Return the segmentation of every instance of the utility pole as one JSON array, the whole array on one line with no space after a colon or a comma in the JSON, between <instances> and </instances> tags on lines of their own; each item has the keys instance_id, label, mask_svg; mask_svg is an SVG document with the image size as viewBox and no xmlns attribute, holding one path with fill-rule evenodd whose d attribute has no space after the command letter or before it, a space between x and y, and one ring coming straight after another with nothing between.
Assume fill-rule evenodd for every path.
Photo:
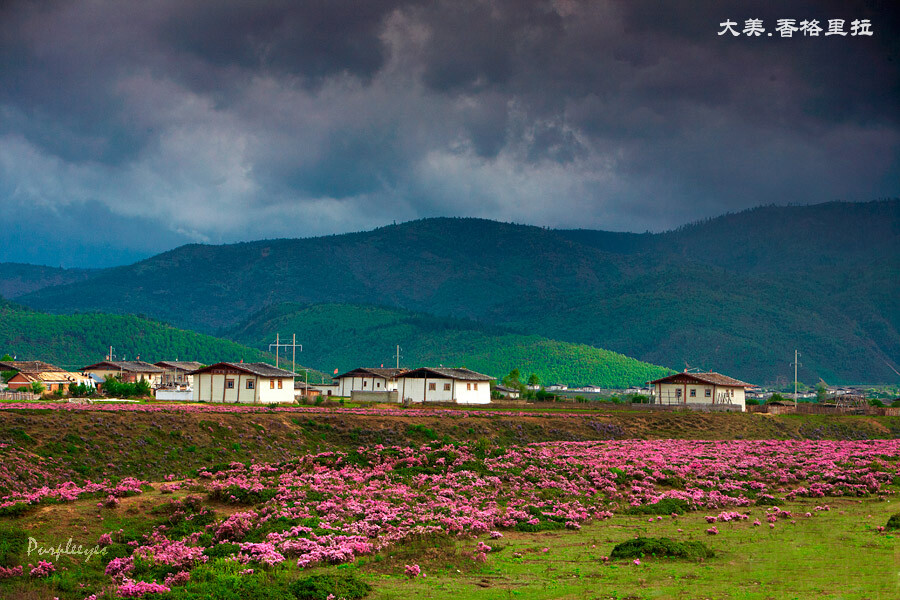
<instances>
[{"instance_id":1,"label":"utility pole","mask_svg":"<svg viewBox=\"0 0 900 600\"><path fill-rule=\"evenodd\" d=\"M276 333L276 342L269 345L270 352L274 346L275 350L276 358L276 368L278 363L280 348L292 348L292 372L294 372L295 366L296 349L299 347L302 353L302 344L296 344L296 334L293 334L292 344L280 344L280 334Z\"/></svg>"},{"instance_id":2,"label":"utility pole","mask_svg":"<svg viewBox=\"0 0 900 600\"><path fill-rule=\"evenodd\" d=\"M399 371L400 358L401 358L400 350L400 346L398 344L396 347L396 355L395 353L396 361L396 367Z\"/></svg>"},{"instance_id":3,"label":"utility pole","mask_svg":"<svg viewBox=\"0 0 900 600\"><path fill-rule=\"evenodd\" d=\"M799 359L800 354L796 348L795 351L795 359L793 363L795 373L794 382L794 401L796 406L798 398L798 367L800 366Z\"/></svg>"}]
</instances>

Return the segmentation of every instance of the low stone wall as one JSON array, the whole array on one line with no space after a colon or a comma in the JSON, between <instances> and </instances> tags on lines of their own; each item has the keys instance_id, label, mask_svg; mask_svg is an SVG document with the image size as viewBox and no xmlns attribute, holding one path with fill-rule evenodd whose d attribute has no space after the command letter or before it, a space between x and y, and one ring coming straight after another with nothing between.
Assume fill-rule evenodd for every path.
<instances>
[{"instance_id":1,"label":"low stone wall","mask_svg":"<svg viewBox=\"0 0 900 600\"><path fill-rule=\"evenodd\" d=\"M193 392L190 390L182 390L160 389L156 391L155 396L156 400L165 401L178 401L189 402L193 400Z\"/></svg>"},{"instance_id":2,"label":"low stone wall","mask_svg":"<svg viewBox=\"0 0 900 600\"><path fill-rule=\"evenodd\" d=\"M376 392L374 391L351 391L351 401L356 402L394 403L399 403L399 394L397 390Z\"/></svg>"}]
</instances>

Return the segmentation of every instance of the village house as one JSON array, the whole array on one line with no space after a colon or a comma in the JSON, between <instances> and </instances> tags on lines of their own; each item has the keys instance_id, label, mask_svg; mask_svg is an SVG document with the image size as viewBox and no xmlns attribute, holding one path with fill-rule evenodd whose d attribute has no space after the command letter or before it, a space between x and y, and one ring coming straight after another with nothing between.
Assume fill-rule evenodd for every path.
<instances>
[{"instance_id":1,"label":"village house","mask_svg":"<svg viewBox=\"0 0 900 600\"><path fill-rule=\"evenodd\" d=\"M189 373L194 377L193 394L193 401L220 403L250 403L257 404L294 403L294 381L295 373L263 363L238 363L220 362Z\"/></svg>"},{"instance_id":2,"label":"village house","mask_svg":"<svg viewBox=\"0 0 900 600\"><path fill-rule=\"evenodd\" d=\"M149 383L151 387L155 388L160 386L164 369L144 361L137 360L133 361L102 361L85 367L81 370L88 375L95 375L104 380L111 378L117 378L126 383L135 383L143 379Z\"/></svg>"},{"instance_id":3,"label":"village house","mask_svg":"<svg viewBox=\"0 0 900 600\"><path fill-rule=\"evenodd\" d=\"M193 383L193 377L190 373L204 367L201 363L194 361L160 361L153 364L164 370L160 380L160 387L175 387L191 388Z\"/></svg>"},{"instance_id":4,"label":"village house","mask_svg":"<svg viewBox=\"0 0 900 600\"><path fill-rule=\"evenodd\" d=\"M339 385L336 381L331 383L310 384L311 391L312 390L318 391L320 395L325 397L338 396Z\"/></svg>"},{"instance_id":5,"label":"village house","mask_svg":"<svg viewBox=\"0 0 900 600\"><path fill-rule=\"evenodd\" d=\"M654 403L667 405L674 404L690 405L695 404L715 404L739 406L742 411L746 409L745 398L745 389L755 386L715 372L697 373L681 372L649 382L654 388Z\"/></svg>"},{"instance_id":6,"label":"village house","mask_svg":"<svg viewBox=\"0 0 900 600\"><path fill-rule=\"evenodd\" d=\"M492 377L463 368L433 368L424 367L400 373L397 377L400 402L426 403L431 402L448 402L462 404L489 404L491 400L490 395L490 384Z\"/></svg>"},{"instance_id":7,"label":"village house","mask_svg":"<svg viewBox=\"0 0 900 600\"><path fill-rule=\"evenodd\" d=\"M398 374L405 372L405 369L393 368L357 368L335 377L334 380L337 384L336 396L351 397L353 392L389 392L398 390Z\"/></svg>"},{"instance_id":8,"label":"village house","mask_svg":"<svg viewBox=\"0 0 900 600\"><path fill-rule=\"evenodd\" d=\"M513 388L508 387L500 385L495 385L494 390L499 397L504 398L513 399L517 399L520 397L520 393L519 389Z\"/></svg>"},{"instance_id":9,"label":"village house","mask_svg":"<svg viewBox=\"0 0 900 600\"><path fill-rule=\"evenodd\" d=\"M321 395L321 391L312 385L302 381L296 381L294 384L294 397L298 400L302 398L309 399L315 399Z\"/></svg>"},{"instance_id":10,"label":"village house","mask_svg":"<svg viewBox=\"0 0 900 600\"><path fill-rule=\"evenodd\" d=\"M55 392L59 390L67 391L69 385L83 383L93 388L93 381L87 376L77 373L73 373L51 364L40 361L5 361L0 363L0 371L16 371L15 375L8 380L7 385L11 390L19 390L25 388L31 388L33 382L37 382L43 385L45 392Z\"/></svg>"}]
</instances>

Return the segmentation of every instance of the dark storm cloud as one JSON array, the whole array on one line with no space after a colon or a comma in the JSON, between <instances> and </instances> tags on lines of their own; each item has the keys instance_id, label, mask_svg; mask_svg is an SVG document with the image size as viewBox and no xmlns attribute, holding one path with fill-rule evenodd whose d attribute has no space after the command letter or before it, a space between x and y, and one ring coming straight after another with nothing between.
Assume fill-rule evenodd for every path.
<instances>
[{"instance_id":1,"label":"dark storm cloud","mask_svg":"<svg viewBox=\"0 0 900 600\"><path fill-rule=\"evenodd\" d=\"M83 260L113 254L124 260L186 241L220 241L349 231L422 216L469 215L540 224L638 230L669 228L693 219L765 203L863 200L900 194L900 26L894 2L751 2L696 0L690 2L469 0L465 1L341 0L246 2L163 0L152 3L75 0L0 4L0 203L33 219L68 218L74 223L115 222L117 227L75 238ZM874 37L718 37L720 21L760 18L771 33L778 18L811 19L871 19ZM61 251L38 234L37 252L27 258L55 262ZM0 260L23 258L14 247L4 249Z\"/></svg>"}]
</instances>

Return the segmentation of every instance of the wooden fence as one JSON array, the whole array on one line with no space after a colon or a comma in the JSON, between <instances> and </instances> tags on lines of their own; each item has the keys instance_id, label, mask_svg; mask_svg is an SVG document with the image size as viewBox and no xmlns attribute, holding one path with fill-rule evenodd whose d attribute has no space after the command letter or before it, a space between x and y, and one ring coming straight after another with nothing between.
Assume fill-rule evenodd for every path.
<instances>
[{"instance_id":1,"label":"wooden fence","mask_svg":"<svg viewBox=\"0 0 900 600\"><path fill-rule=\"evenodd\" d=\"M31 401L38 400L42 397L40 394L36 394L29 392L13 391L9 390L0 391L0 400L25 401Z\"/></svg>"},{"instance_id":2,"label":"wooden fence","mask_svg":"<svg viewBox=\"0 0 900 600\"><path fill-rule=\"evenodd\" d=\"M843 407L802 402L795 406L770 405L748 406L749 412L767 414L810 414L833 415L855 415L853 414L876 416L900 416L900 407Z\"/></svg>"}]
</instances>

